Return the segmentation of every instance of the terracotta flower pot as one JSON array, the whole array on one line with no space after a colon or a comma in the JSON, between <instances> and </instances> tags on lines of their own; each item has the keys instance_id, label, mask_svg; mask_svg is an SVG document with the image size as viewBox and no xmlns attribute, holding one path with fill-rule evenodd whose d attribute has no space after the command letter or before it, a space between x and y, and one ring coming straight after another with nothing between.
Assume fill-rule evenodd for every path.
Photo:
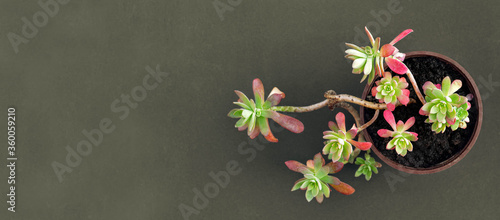
<instances>
[{"instance_id":1,"label":"terracotta flower pot","mask_svg":"<svg viewBox=\"0 0 500 220\"><path fill-rule=\"evenodd\" d=\"M470 75L460 64L446 56L437 53L424 51L408 52L404 62L412 72L422 93L422 86L425 78L434 77L433 83L441 83L442 77L437 73L448 72L456 77L450 76L453 80L458 78L462 80L463 86L457 93L468 93L473 94L474 98L470 101L471 105L469 112L469 116L471 120L468 124L466 129L453 131L448 127L444 134L437 134L426 131L421 131L409 130L419 133L418 139L414 144L413 152L408 152L407 158L399 156L394 150L386 150L382 143L387 143L388 140L383 140L377 135L376 130L383 128L385 121L381 115L378 117L377 121L363 132L366 140L371 142L379 146L373 146L372 151L382 160L387 164L395 169L409 173L418 174L428 174L438 172L449 168L457 163L464 158L474 145L480 132L483 114L483 109L481 97L476 84ZM394 111L396 119L405 121L412 116L416 116L417 120L422 120L422 116L417 113L406 113L409 109L418 110L422 105L416 96L410 83L408 87L411 92L411 98L415 99L416 103L398 107ZM370 120L375 110L360 107L360 113L362 124ZM374 101L374 99L371 95L371 89L377 79L375 79L371 84L367 84L362 95L362 99ZM432 144L421 147L426 149L416 149L422 143L426 141L435 140ZM432 158L437 158L435 164L432 164ZM428 131L431 131L430 124L428 124ZM440 151L445 152L439 156ZM413 153L418 154L408 157ZM426 125L419 124L421 127ZM400 114L399 119L397 114Z\"/></svg>"}]
</instances>

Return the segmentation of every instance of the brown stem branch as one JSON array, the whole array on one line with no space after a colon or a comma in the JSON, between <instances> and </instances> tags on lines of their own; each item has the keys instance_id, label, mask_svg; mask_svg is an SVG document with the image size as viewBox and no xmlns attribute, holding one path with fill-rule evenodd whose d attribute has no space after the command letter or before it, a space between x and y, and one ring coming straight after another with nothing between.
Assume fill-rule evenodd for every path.
<instances>
[{"instance_id":1,"label":"brown stem branch","mask_svg":"<svg viewBox=\"0 0 500 220\"><path fill-rule=\"evenodd\" d=\"M362 131L368 127L375 122L375 121L378 117L379 113L380 110L376 110L374 115L371 120L366 123L358 128L358 132L361 131Z\"/></svg>"},{"instance_id":2,"label":"brown stem branch","mask_svg":"<svg viewBox=\"0 0 500 220\"><path fill-rule=\"evenodd\" d=\"M410 81L413 87L415 92L417 95L419 99L422 104L425 104L426 102L422 94L414 77L410 70L408 70L408 72L406 74Z\"/></svg>"},{"instance_id":3,"label":"brown stem branch","mask_svg":"<svg viewBox=\"0 0 500 220\"><path fill-rule=\"evenodd\" d=\"M355 104L369 108L377 110L382 110L387 109L387 105L384 103L375 103L364 100L355 96L350 95L346 94L338 94L338 95L332 90L330 90L324 94L325 98L330 99L332 103L336 103L347 102ZM413 103L416 101L412 99L409 100L411 101L407 104ZM396 107L402 105L399 101L396 105Z\"/></svg>"},{"instance_id":4,"label":"brown stem branch","mask_svg":"<svg viewBox=\"0 0 500 220\"><path fill-rule=\"evenodd\" d=\"M300 107L290 106L277 106L271 107L271 110L283 112L296 112L298 113L309 112L317 110L327 106L329 102L329 100L327 99L320 102L312 105Z\"/></svg>"}]
</instances>

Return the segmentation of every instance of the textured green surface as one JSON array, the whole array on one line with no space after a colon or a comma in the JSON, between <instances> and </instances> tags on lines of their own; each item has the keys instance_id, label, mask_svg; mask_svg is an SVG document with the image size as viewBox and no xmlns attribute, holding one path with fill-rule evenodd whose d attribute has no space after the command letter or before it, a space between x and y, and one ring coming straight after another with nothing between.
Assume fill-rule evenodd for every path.
<instances>
[{"instance_id":1,"label":"textured green surface","mask_svg":"<svg viewBox=\"0 0 500 220\"><path fill-rule=\"evenodd\" d=\"M0 144L0 187L0 219L183 219L178 207L182 203L193 207L194 188L201 189L213 181L208 173L226 170L226 164L233 160L239 163L240 172L233 172L230 181L193 219L309 219L311 215L319 219L336 217L356 219L475 219L493 219L499 216L499 129L500 119L492 113L498 113L500 93L498 59L500 8L497 1L484 1L479 4L472 1L401 1L399 14L393 14L385 28L369 12L388 11L387 1L258 1L243 0L220 18L211 1L72 1L60 7L57 14L15 53L7 36L9 32L21 35L22 17L30 18L41 9L35 1L3 0L0 4L0 109L1 113ZM416 31L396 45L404 52L423 50L438 52L455 59L467 69L479 85L484 99L484 123L478 141L466 158L452 168L438 174L401 176L397 171L384 164L370 182L354 177L356 166L348 166L335 176L357 188L351 197L335 193L321 205L306 202L303 192L290 192L293 182L301 176L289 171L283 163L287 160L305 161L322 149L322 132L334 115L325 109L315 112L296 115L305 125L305 132L297 135L286 131L272 130L280 142L276 144L264 143L253 157L250 144L241 146L245 152L238 152L238 145L249 140L247 136L233 127L236 120L225 117L237 97L232 91L237 88L250 95L252 78L261 77L267 93L276 85L287 94L282 105L306 105L321 101L325 90L334 89L340 93L361 94L364 84L359 84L360 76L350 74L350 64L344 58L342 43L347 41L355 43L356 29L360 30L369 22L374 34L382 37L385 44L407 27ZM102 118L109 118L115 127L115 131L104 135L102 142L60 183L51 166L52 161L64 163L67 145L74 149L79 141L86 139L81 130L97 129ZM17 107L18 162L17 167L17 213L9 213L7 209L6 113L9 106ZM122 120L110 108L111 103L141 84L147 73L145 66L157 67L170 75L154 89L148 92L146 98ZM397 176L403 181L391 189L385 177ZM354 121L348 117L347 125Z\"/></svg>"}]
</instances>

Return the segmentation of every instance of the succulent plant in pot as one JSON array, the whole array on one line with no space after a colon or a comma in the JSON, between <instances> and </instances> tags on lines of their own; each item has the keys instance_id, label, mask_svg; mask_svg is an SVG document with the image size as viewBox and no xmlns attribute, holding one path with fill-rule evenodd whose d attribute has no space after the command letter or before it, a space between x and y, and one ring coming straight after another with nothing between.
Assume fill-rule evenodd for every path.
<instances>
[{"instance_id":1,"label":"succulent plant in pot","mask_svg":"<svg viewBox=\"0 0 500 220\"><path fill-rule=\"evenodd\" d=\"M311 201L314 197L319 203L330 196L331 187L346 195L353 194L354 188L330 175L340 171L346 163L358 165L355 177L363 175L369 181L382 165L370 154L373 152L388 165L402 171L421 174L437 172L451 167L467 154L474 144L479 133L482 121L482 107L481 98L476 85L465 69L449 58L439 54L430 52L418 52L402 53L394 45L414 31L408 28L390 42L381 46L381 39L373 37L369 30L365 28L371 46L358 46L347 42L346 58L352 59L352 74L363 74L361 81L368 80L361 98L347 94L338 94L333 89L325 92L323 101L307 106L278 106L285 94L275 87L264 101L264 86L258 78L253 81L255 100L249 99L241 91L235 91L238 97L236 104L240 107L232 110L227 116L240 119L235 124L239 131L247 130L249 138L256 138L260 132L269 142L278 142L270 129L268 119L271 119L292 132L299 133L304 130L304 124L296 119L281 113L293 112L297 113L310 112L326 107L332 110L342 109L354 118L355 124L348 130L345 124L345 115L341 112L336 113L335 122L331 121L324 124L331 129L323 132L324 146L318 146L319 153L305 165L293 160L285 162L286 166L293 171L301 173L305 176L292 186L292 191L301 189L306 191L306 200ZM322 152L330 162L325 164ZM360 105L360 112L351 104ZM364 151L364 159L359 155ZM378 116L383 110L383 117Z\"/></svg>"}]
</instances>

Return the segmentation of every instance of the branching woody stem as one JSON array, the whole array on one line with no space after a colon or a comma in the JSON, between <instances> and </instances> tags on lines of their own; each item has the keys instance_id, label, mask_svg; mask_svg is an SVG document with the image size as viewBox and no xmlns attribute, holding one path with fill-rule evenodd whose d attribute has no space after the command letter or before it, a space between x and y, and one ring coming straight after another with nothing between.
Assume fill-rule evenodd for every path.
<instances>
[{"instance_id":1,"label":"branching woody stem","mask_svg":"<svg viewBox=\"0 0 500 220\"><path fill-rule=\"evenodd\" d=\"M271 108L271 110L283 112L296 112L298 113L309 112L317 110L327 106L329 101L328 99L327 99L323 101L309 106L298 107L292 106L275 106Z\"/></svg>"},{"instance_id":2,"label":"branching woody stem","mask_svg":"<svg viewBox=\"0 0 500 220\"><path fill-rule=\"evenodd\" d=\"M358 128L358 132L361 131L362 131L368 127L375 122L375 121L378 117L379 113L380 110L376 110L374 115L371 120L366 123Z\"/></svg>"},{"instance_id":3,"label":"branching woody stem","mask_svg":"<svg viewBox=\"0 0 500 220\"><path fill-rule=\"evenodd\" d=\"M426 102L422 94L414 77L410 70L408 70L408 72L406 74L411 83L413 87L415 92L417 95L419 99L422 104L425 104Z\"/></svg>"}]
</instances>

